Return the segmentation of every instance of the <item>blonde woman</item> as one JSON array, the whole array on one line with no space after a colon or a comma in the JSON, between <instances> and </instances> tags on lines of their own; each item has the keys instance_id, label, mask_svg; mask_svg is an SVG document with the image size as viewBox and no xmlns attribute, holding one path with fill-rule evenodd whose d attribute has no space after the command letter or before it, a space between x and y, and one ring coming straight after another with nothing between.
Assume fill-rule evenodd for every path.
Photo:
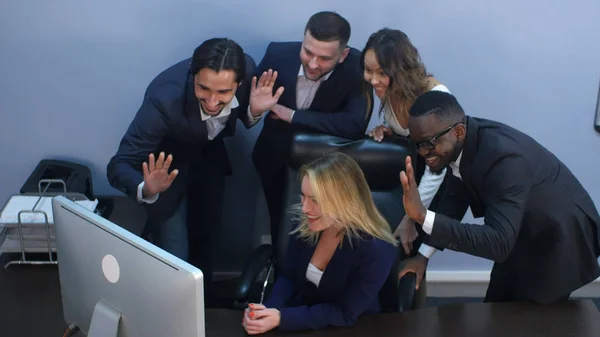
<instances>
[{"instance_id":1,"label":"blonde woman","mask_svg":"<svg viewBox=\"0 0 600 337\"><path fill-rule=\"evenodd\" d=\"M301 184L301 205L297 206L300 224L291 234L283 267L275 282L273 290L264 305L250 304L244 315L242 323L248 334L261 334L277 327L281 330L319 329L328 326L343 326L352 325L360 315L380 312L378 294L389 274L397 254L396 242L386 221L378 211L373 203L370 190L363 173L357 163L347 155L335 152L324 156L305 166L300 170Z\"/></svg>"}]
</instances>

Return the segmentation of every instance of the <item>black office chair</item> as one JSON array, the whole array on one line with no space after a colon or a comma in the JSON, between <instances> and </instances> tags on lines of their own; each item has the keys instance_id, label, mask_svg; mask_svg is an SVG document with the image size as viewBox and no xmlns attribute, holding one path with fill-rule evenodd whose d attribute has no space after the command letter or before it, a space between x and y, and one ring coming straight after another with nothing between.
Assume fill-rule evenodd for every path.
<instances>
[{"instance_id":1,"label":"black office chair","mask_svg":"<svg viewBox=\"0 0 600 337\"><path fill-rule=\"evenodd\" d=\"M261 300L249 297L256 293L268 293L265 287L274 270L280 270L286 250L290 232L295 224L287 211L288 206L300 202L300 181L298 173L300 167L330 152L339 151L351 156L356 161L363 171L372 193L375 204L394 230L404 215L402 204L402 187L399 180L399 172L404 169L406 156L410 155L416 160L413 147L407 139L400 137L389 137L380 143L366 137L356 141L322 134L303 132L295 135L290 154L283 204L285 208L280 225L280 237L271 239L277 241L278 251L274 252L271 245L263 244L255 250L243 270L235 295L236 307L245 308L246 303ZM416 276L411 273L398 280L399 262L406 257L401 246L399 246L396 265L379 294L383 312L400 312L422 306L421 298L425 296L424 291L415 292Z\"/></svg>"}]
</instances>

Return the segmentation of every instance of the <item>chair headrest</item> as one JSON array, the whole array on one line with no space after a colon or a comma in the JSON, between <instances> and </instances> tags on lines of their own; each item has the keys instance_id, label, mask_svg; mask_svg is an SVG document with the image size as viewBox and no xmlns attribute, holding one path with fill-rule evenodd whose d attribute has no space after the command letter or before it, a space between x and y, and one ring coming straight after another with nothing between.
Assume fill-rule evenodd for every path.
<instances>
[{"instance_id":1,"label":"chair headrest","mask_svg":"<svg viewBox=\"0 0 600 337\"><path fill-rule=\"evenodd\" d=\"M376 142L370 136L357 140L352 140L323 134L303 132L295 134L292 143L289 164L290 168L297 170L303 165L312 161L328 153L338 151L348 155L356 161L364 173L371 190L390 190L395 188L400 184L399 175L400 171L404 169L406 155L412 155L414 160L415 151L411 141L403 137L385 137L382 142Z\"/></svg>"}]
</instances>

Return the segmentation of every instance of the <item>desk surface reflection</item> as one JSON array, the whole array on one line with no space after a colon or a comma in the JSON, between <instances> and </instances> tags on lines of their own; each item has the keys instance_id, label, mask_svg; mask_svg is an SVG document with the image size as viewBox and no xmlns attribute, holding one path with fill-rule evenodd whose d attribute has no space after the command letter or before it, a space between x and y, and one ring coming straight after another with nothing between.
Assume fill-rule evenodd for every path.
<instances>
[{"instance_id":1,"label":"desk surface reflection","mask_svg":"<svg viewBox=\"0 0 600 337\"><path fill-rule=\"evenodd\" d=\"M338 328L334 327L316 331L281 332L274 330L262 336L322 336L335 337L339 336L350 337L375 336L430 337L530 337L534 336L555 337L591 337L600 335L600 314L592 301L586 300L572 300L564 303L548 306L542 306L529 303L475 303L453 304L401 313L384 314L364 316L352 327ZM206 311L207 337L221 337L248 336L241 325L242 313L238 311L215 309L210 309Z\"/></svg>"}]
</instances>

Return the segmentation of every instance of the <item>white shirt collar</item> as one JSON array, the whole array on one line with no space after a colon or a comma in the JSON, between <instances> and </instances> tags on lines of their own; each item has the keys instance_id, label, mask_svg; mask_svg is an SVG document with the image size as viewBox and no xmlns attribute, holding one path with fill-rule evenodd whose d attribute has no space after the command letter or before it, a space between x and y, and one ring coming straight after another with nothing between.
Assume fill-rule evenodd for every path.
<instances>
[{"instance_id":1,"label":"white shirt collar","mask_svg":"<svg viewBox=\"0 0 600 337\"><path fill-rule=\"evenodd\" d=\"M460 162L462 158L462 149L457 158L456 161L452 162L449 164L452 170L454 175L460 178Z\"/></svg>"},{"instance_id":2,"label":"white shirt collar","mask_svg":"<svg viewBox=\"0 0 600 337\"><path fill-rule=\"evenodd\" d=\"M335 68L329 72L319 79L321 81L326 81L330 77L332 73L335 69ZM298 73L298 77L302 76L305 77L304 69L301 63L300 68Z\"/></svg>"},{"instance_id":3,"label":"white shirt collar","mask_svg":"<svg viewBox=\"0 0 600 337\"><path fill-rule=\"evenodd\" d=\"M204 112L202 108L202 105L199 103L201 113L201 117L202 121L205 121L212 118L213 119L229 116L231 114L231 110L238 107L239 105L237 98L236 98L234 94L233 100L223 108L219 114L214 116L209 115Z\"/></svg>"}]
</instances>

